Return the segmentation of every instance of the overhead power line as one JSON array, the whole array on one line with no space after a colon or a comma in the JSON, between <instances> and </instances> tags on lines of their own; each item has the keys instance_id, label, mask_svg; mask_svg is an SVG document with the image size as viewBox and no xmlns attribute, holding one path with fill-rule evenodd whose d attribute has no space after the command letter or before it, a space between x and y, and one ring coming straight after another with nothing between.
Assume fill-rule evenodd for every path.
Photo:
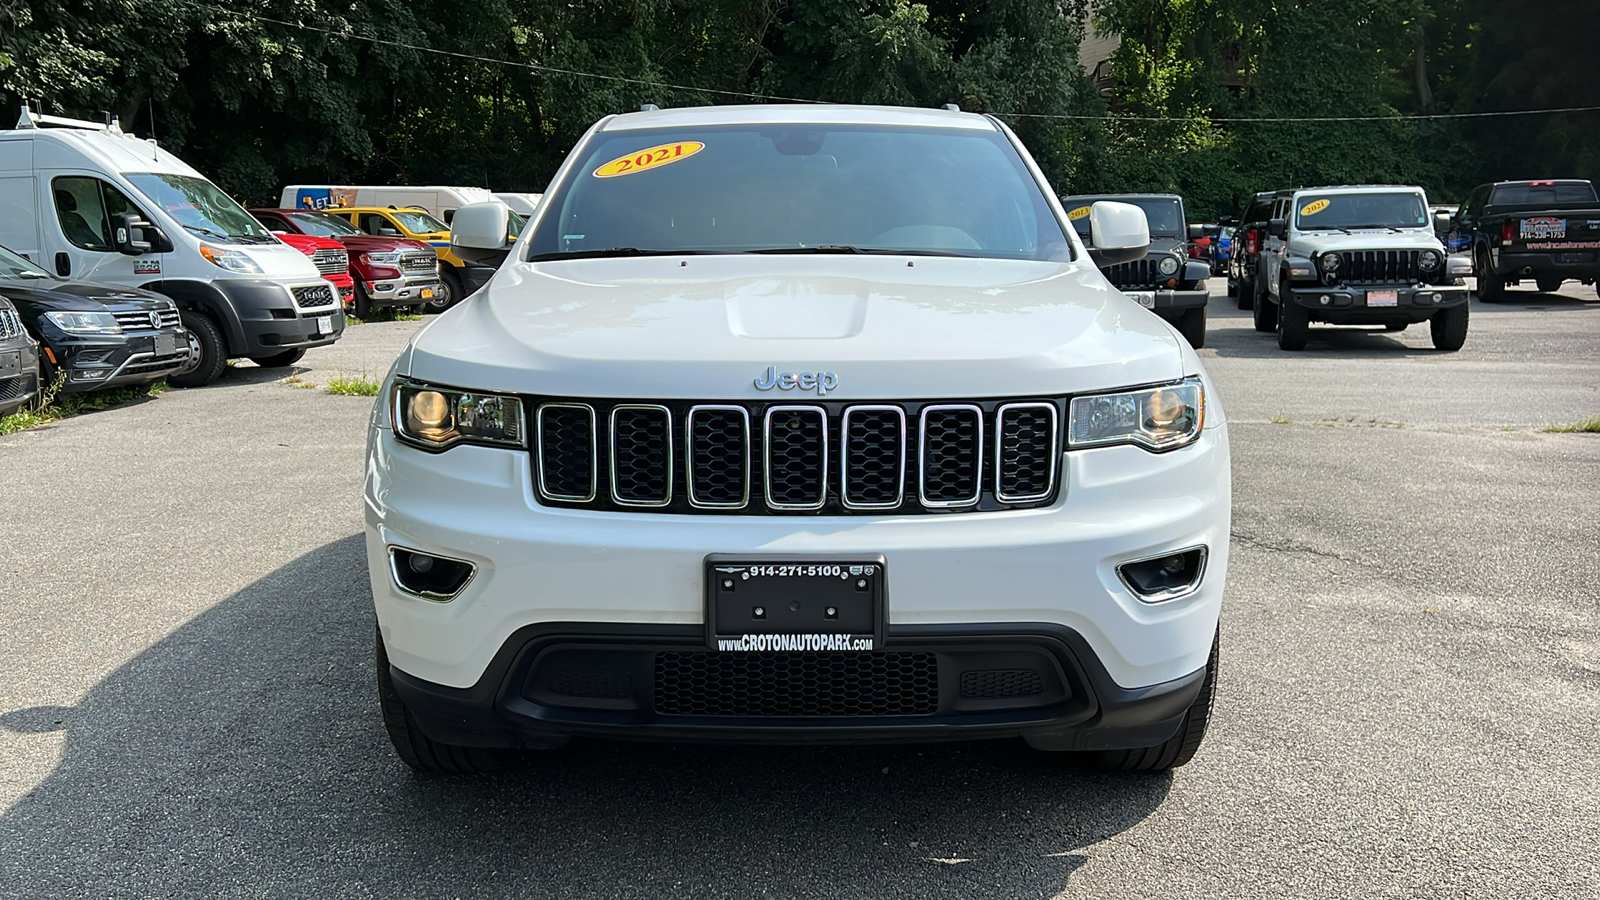
<instances>
[{"instance_id":1,"label":"overhead power line","mask_svg":"<svg viewBox=\"0 0 1600 900\"><path fill-rule=\"evenodd\" d=\"M757 100L826 105L829 101L701 87L607 74L581 71L514 60L488 57L322 27L301 22L278 19L218 6L208 6L213 10L272 24L334 37L476 62L507 66L551 74L608 81L639 86ZM1594 112L1600 111L1600 105L1556 108L1405 115L1248 117L1224 116L1134 116L1115 114L1090 115L992 112L1001 117L1072 121L1217 123L1222 124L1266 123L1319 123L1412 122Z\"/></svg>"}]
</instances>

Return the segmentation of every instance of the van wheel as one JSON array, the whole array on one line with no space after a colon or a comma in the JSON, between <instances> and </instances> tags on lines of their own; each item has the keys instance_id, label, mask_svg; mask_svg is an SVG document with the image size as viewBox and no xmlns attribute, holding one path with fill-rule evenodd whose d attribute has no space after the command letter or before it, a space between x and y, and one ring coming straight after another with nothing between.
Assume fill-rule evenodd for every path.
<instances>
[{"instance_id":1,"label":"van wheel","mask_svg":"<svg viewBox=\"0 0 1600 900\"><path fill-rule=\"evenodd\" d=\"M305 354L305 348L285 351L275 355L260 357L255 357L251 360L262 368L278 368L290 366L299 361Z\"/></svg>"},{"instance_id":2,"label":"van wheel","mask_svg":"<svg viewBox=\"0 0 1600 900\"><path fill-rule=\"evenodd\" d=\"M458 746L434 741L421 731L412 715L394 688L390 667L380 631L377 631L375 652L379 699L385 727L397 753L408 766L420 773L471 774L503 769L517 760L518 755L514 751Z\"/></svg>"},{"instance_id":3,"label":"van wheel","mask_svg":"<svg viewBox=\"0 0 1600 900\"><path fill-rule=\"evenodd\" d=\"M1493 272L1487 253L1479 251L1476 264L1478 295L1480 302L1489 303L1499 302L1503 298L1505 290L1504 278Z\"/></svg>"},{"instance_id":4,"label":"van wheel","mask_svg":"<svg viewBox=\"0 0 1600 900\"><path fill-rule=\"evenodd\" d=\"M1278 306L1278 342L1280 349L1287 351L1301 351L1306 346L1309 330L1309 314L1304 308L1285 298Z\"/></svg>"},{"instance_id":5,"label":"van wheel","mask_svg":"<svg viewBox=\"0 0 1600 900\"><path fill-rule=\"evenodd\" d=\"M1098 768L1128 771L1154 772L1165 771L1184 765L1192 759L1203 740L1213 708L1219 658L1219 635L1213 641L1200 691L1184 715L1182 723L1172 738L1153 747L1106 751L1086 755L1085 762Z\"/></svg>"},{"instance_id":6,"label":"van wheel","mask_svg":"<svg viewBox=\"0 0 1600 900\"><path fill-rule=\"evenodd\" d=\"M1267 294L1264 284L1258 280L1252 283L1253 322L1256 332L1269 333L1276 331L1279 317L1278 307Z\"/></svg>"},{"instance_id":7,"label":"van wheel","mask_svg":"<svg viewBox=\"0 0 1600 900\"><path fill-rule=\"evenodd\" d=\"M1439 351L1452 352L1459 350L1464 344L1469 324L1469 309L1466 302L1456 306L1440 310L1429 320L1433 346Z\"/></svg>"},{"instance_id":8,"label":"van wheel","mask_svg":"<svg viewBox=\"0 0 1600 900\"><path fill-rule=\"evenodd\" d=\"M177 387L197 387L209 384L220 378L226 366L227 356L226 344L220 328L210 316L196 310L184 309L179 312L183 326L190 332L198 346L200 357L198 364L191 370L168 377L168 383Z\"/></svg>"},{"instance_id":9,"label":"van wheel","mask_svg":"<svg viewBox=\"0 0 1600 900\"><path fill-rule=\"evenodd\" d=\"M1177 321L1176 326L1180 333L1193 349L1198 350L1204 346L1206 333L1206 311L1204 306L1189 309L1184 311Z\"/></svg>"}]
</instances>

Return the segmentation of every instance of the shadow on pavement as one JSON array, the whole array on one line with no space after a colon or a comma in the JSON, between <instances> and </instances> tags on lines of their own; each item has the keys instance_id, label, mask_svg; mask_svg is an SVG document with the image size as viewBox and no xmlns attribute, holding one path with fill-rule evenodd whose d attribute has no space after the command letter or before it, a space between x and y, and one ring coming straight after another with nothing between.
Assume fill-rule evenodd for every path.
<instances>
[{"instance_id":1,"label":"shadow on pavement","mask_svg":"<svg viewBox=\"0 0 1600 900\"><path fill-rule=\"evenodd\" d=\"M356 534L313 551L231 596L106 678L76 708L40 707L0 715L0 727L23 733L64 731L66 747L53 773L0 818L0 896L216 896L333 897L582 896L1031 897L1057 894L1086 858L1079 849L1131 828L1155 811L1170 789L1172 779L1084 773L1013 742L896 747L752 748L578 742L523 769L477 778L416 778L394 757L379 723L372 677L372 619L362 537Z\"/></svg>"}]
</instances>

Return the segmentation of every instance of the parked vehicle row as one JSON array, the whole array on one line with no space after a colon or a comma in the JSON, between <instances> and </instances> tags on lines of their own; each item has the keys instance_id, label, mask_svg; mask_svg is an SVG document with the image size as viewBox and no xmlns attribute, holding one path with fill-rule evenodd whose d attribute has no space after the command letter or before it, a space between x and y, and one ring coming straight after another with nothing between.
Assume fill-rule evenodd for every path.
<instances>
[{"instance_id":1,"label":"parked vehicle row","mask_svg":"<svg viewBox=\"0 0 1600 900\"><path fill-rule=\"evenodd\" d=\"M399 236L369 234L359 229L347 218L336 213L301 209L251 209L251 214L283 240L313 238L330 242L346 251L352 286L351 310L357 318L366 318L374 308L420 306L432 311L443 308L447 303L439 273L440 265L434 248L422 241Z\"/></svg>"},{"instance_id":2,"label":"parked vehicle row","mask_svg":"<svg viewBox=\"0 0 1600 900\"><path fill-rule=\"evenodd\" d=\"M1594 285L1600 278L1600 200L1592 183L1583 179L1503 181L1474 188L1450 224L1452 237L1460 241L1475 261L1480 299L1484 302L1499 302L1507 288L1529 279L1542 292L1555 292L1566 279Z\"/></svg>"}]
</instances>

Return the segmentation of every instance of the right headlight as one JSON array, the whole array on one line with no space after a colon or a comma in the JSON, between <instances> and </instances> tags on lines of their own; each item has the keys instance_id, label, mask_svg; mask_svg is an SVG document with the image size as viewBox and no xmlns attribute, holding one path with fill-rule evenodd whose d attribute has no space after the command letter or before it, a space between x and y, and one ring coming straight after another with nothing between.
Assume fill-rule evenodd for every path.
<instances>
[{"instance_id":1,"label":"right headlight","mask_svg":"<svg viewBox=\"0 0 1600 900\"><path fill-rule=\"evenodd\" d=\"M109 312L94 312L62 311L45 313L45 317L58 328L70 334L117 335L123 333L114 315Z\"/></svg>"},{"instance_id":2,"label":"right headlight","mask_svg":"<svg viewBox=\"0 0 1600 900\"><path fill-rule=\"evenodd\" d=\"M396 435L405 442L430 450L443 450L460 443L519 448L524 446L523 412L519 398L507 395L459 390L398 380L392 389L391 420Z\"/></svg>"},{"instance_id":3,"label":"right headlight","mask_svg":"<svg viewBox=\"0 0 1600 900\"><path fill-rule=\"evenodd\" d=\"M1068 434L1068 449L1119 444L1133 444L1158 452L1183 447L1197 440L1203 427L1204 411L1203 388L1199 377L1191 377L1178 383L1118 392L1076 397L1070 403Z\"/></svg>"},{"instance_id":4,"label":"right headlight","mask_svg":"<svg viewBox=\"0 0 1600 900\"><path fill-rule=\"evenodd\" d=\"M1179 265L1177 258L1170 256L1163 256L1158 263L1157 267L1160 274L1168 276L1175 274L1177 272Z\"/></svg>"}]
</instances>

